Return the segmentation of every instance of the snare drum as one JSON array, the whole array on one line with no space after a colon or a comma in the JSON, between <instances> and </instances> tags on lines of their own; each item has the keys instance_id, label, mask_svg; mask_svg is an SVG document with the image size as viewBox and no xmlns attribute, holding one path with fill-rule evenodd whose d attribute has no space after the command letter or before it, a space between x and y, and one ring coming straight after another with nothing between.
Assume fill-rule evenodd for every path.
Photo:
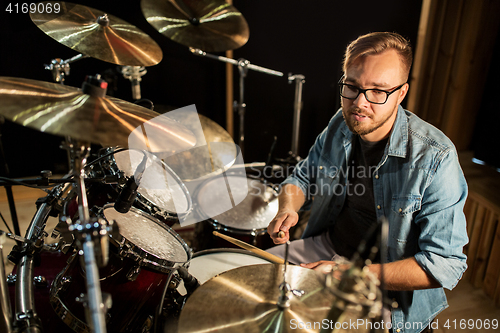
<instances>
[{"instance_id":1,"label":"snare drum","mask_svg":"<svg viewBox=\"0 0 500 333\"><path fill-rule=\"evenodd\" d=\"M201 250L220 247L233 247L233 245L212 235L214 230L253 245L262 249L266 249L274 245L271 238L267 233L267 227L278 212L278 204L277 193L274 188L261 182L260 180L248 178L239 174L227 174L211 179L201 184L195 192L195 206L198 213L205 221L197 224L195 242L196 250ZM223 179L230 186L226 187L221 186L221 181Z\"/></svg>"},{"instance_id":2,"label":"snare drum","mask_svg":"<svg viewBox=\"0 0 500 333\"><path fill-rule=\"evenodd\" d=\"M254 253L242 249L232 248L219 248L200 251L195 253L189 264L188 272L196 278L200 284L204 284L205 282L222 273L239 267L258 264L268 264L272 262ZM180 294L186 294L186 291L182 282L178 289Z\"/></svg>"},{"instance_id":3,"label":"snare drum","mask_svg":"<svg viewBox=\"0 0 500 333\"><path fill-rule=\"evenodd\" d=\"M137 198L134 203L134 206L165 222L171 227L179 218L190 213L192 209L192 203L190 195L185 185L172 169L160 159L156 156L148 152L136 150L122 150L114 153L99 163L99 167L93 166L92 170L94 174L102 173L103 175L114 176L123 176L127 179L134 175L145 154L147 154L147 160L146 167L139 184ZM114 195L114 199L121 192L123 185L113 185ZM114 151L108 148L107 153Z\"/></svg>"},{"instance_id":4,"label":"snare drum","mask_svg":"<svg viewBox=\"0 0 500 333\"><path fill-rule=\"evenodd\" d=\"M113 207L111 203L103 207L101 214L108 221L113 220L118 224L120 236L115 239L110 238L109 260L107 266L99 270L101 291L111 295L112 305L106 315L106 322L109 330L115 332L141 332L150 328L162 299L165 285L176 268L189 262L192 256L191 250L176 232L160 221L133 207L125 214L119 213ZM66 267L53 282L51 289L51 303L56 313L69 327L77 332L90 332L89 328L85 323L84 305L74 300L82 293L86 293L85 272L84 267L80 262L79 257L75 254Z\"/></svg>"}]
</instances>

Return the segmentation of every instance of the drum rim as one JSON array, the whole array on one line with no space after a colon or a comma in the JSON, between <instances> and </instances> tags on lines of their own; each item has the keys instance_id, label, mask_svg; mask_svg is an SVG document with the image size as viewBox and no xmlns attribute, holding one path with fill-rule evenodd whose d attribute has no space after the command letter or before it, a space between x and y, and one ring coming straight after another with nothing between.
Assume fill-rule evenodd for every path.
<instances>
[{"instance_id":1,"label":"drum rim","mask_svg":"<svg viewBox=\"0 0 500 333\"><path fill-rule=\"evenodd\" d=\"M168 273L177 268L184 265L190 261L193 255L193 251L177 232L167 225L148 213L132 206L129 210L150 220L166 230L171 235L179 242L186 253L187 257L187 261L174 261L161 258L156 255L145 250L136 245L120 234L117 240L110 235L111 241L120 249L119 254L133 259L137 261L139 265L162 272ZM103 206L99 213L100 216L109 222L104 213L107 208L114 208L112 202Z\"/></svg>"},{"instance_id":2,"label":"drum rim","mask_svg":"<svg viewBox=\"0 0 500 333\"><path fill-rule=\"evenodd\" d=\"M152 207L158 209L163 217L168 219L170 217L176 218L185 216L191 213L194 207L190 193L184 182L182 180L165 162L152 153L149 153L159 160L167 172L176 180L185 196L187 204L187 209L182 212L174 212L159 206L155 203L148 199L138 191L136 200L140 202L140 204L152 211L148 213L154 214ZM105 154L115 152L98 163L101 168L104 168L102 164L106 161L110 162L113 161L113 165L111 165L111 170L113 175L119 174L121 172L116 162L115 155L124 152L128 152L129 150L141 152L141 150L132 148L126 148L117 146L115 147L111 147L105 148Z\"/></svg>"},{"instance_id":3,"label":"drum rim","mask_svg":"<svg viewBox=\"0 0 500 333\"><path fill-rule=\"evenodd\" d=\"M263 231L267 230L267 226L260 228L244 229L228 226L209 216L203 211L197 202L194 206L194 211L205 221L209 222L217 229L236 233L242 235L251 235L253 234L258 235L264 233ZM267 184L263 182L259 179L251 177L245 173L240 172L236 171L228 171L224 174L230 177L235 176L258 182L259 183L264 185L264 187L269 189L273 192L275 196L274 200L278 200L278 192L272 183ZM211 181L212 181L216 178L225 176L221 174L214 177L204 181L199 184L193 192L193 197L198 198L202 189ZM218 214L220 215L224 213Z\"/></svg>"}]
</instances>

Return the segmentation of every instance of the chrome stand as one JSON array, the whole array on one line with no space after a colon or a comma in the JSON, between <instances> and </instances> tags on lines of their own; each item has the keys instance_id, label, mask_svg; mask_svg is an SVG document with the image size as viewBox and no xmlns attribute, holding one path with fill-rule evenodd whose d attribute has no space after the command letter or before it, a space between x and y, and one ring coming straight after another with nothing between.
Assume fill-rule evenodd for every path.
<instances>
[{"instance_id":1,"label":"chrome stand","mask_svg":"<svg viewBox=\"0 0 500 333\"><path fill-rule=\"evenodd\" d=\"M238 112L240 120L239 127L239 137L238 144L243 156L244 150L244 120L246 105L244 102L244 80L246 76L249 69L256 71L262 72L268 74L277 76L281 76L285 75L281 72L269 69L251 64L248 60L242 59L237 60L221 56L213 55L205 52L199 49L191 48L190 47L190 51L194 54L199 56L203 56L225 62L233 65L238 66L240 78L239 81L239 102L234 101L234 107Z\"/></svg>"},{"instance_id":2,"label":"chrome stand","mask_svg":"<svg viewBox=\"0 0 500 333\"><path fill-rule=\"evenodd\" d=\"M70 152L73 168L74 176L77 188L78 204L78 220L73 222L67 217L68 226L68 230L74 234L80 254L83 252L87 291L86 302L89 305L85 307L88 325L91 327L92 331L97 333L106 332L106 325L104 316L107 309L103 301L100 286L97 262L100 261L105 265L107 261L108 233L110 231L108 227L102 220L96 219L91 219L90 216L84 180L84 166L90 152L90 143L85 143L68 141L65 148Z\"/></svg>"},{"instance_id":3,"label":"chrome stand","mask_svg":"<svg viewBox=\"0 0 500 333\"><path fill-rule=\"evenodd\" d=\"M50 70L52 73L54 81L60 83L64 85L65 77L70 74L70 64L78 60L90 57L87 55L79 54L65 61L59 58L52 59L50 65L44 65L46 70Z\"/></svg>"},{"instance_id":4,"label":"chrome stand","mask_svg":"<svg viewBox=\"0 0 500 333\"><path fill-rule=\"evenodd\" d=\"M12 322L12 311L9 296L6 278L6 274L4 262L3 249L3 245L6 239L6 235L0 233L0 297L1 295L0 304L0 308L2 315L0 321L0 331L4 332L9 333L13 332Z\"/></svg>"},{"instance_id":5,"label":"chrome stand","mask_svg":"<svg viewBox=\"0 0 500 333\"><path fill-rule=\"evenodd\" d=\"M125 79L131 80L132 93L132 97L135 101L141 99L141 93L140 82L142 81L142 77L148 72L144 66L122 66L121 71Z\"/></svg>"},{"instance_id":6,"label":"chrome stand","mask_svg":"<svg viewBox=\"0 0 500 333\"><path fill-rule=\"evenodd\" d=\"M294 80L296 84L295 89L294 112L293 125L292 138L292 142L290 154L292 158L296 159L297 161L301 160L298 154L299 135L300 121L300 117L303 104L302 101L302 87L305 82L305 76L300 74L293 75L290 73L288 77L288 82L291 84Z\"/></svg>"}]
</instances>

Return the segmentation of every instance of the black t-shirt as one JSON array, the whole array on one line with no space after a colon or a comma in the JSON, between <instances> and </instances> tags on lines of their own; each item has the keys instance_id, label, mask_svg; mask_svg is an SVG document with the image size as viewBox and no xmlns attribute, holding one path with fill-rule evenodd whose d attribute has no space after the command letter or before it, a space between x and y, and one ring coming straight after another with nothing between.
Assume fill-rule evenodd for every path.
<instances>
[{"instance_id":1,"label":"black t-shirt","mask_svg":"<svg viewBox=\"0 0 500 333\"><path fill-rule=\"evenodd\" d=\"M350 259L357 250L360 243L365 237L368 231L372 230L377 223L373 190L372 176L383 155L388 139L373 143L364 141L357 135L353 143L354 145L348 165L346 186L343 190L347 192L344 205L336 221L332 221L333 225L329 230L329 234L335 250L338 254Z\"/></svg>"}]
</instances>

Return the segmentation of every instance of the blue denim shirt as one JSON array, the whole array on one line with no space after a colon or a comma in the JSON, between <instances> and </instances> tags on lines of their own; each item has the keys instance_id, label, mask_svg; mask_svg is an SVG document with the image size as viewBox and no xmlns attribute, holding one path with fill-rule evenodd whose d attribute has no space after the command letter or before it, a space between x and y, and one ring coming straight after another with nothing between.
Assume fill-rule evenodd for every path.
<instances>
[{"instance_id":1,"label":"blue denim shirt","mask_svg":"<svg viewBox=\"0 0 500 333\"><path fill-rule=\"evenodd\" d=\"M381 160L373 173L374 208L378 218L385 217L389 220L388 263L413 256L423 269L444 287L451 290L458 282L467 266L463 248L468 242L465 217L463 209L467 195L467 186L454 145L441 131L399 106L397 117ZM300 187L306 196L306 205L312 200L311 214L303 238L323 233L331 227L341 210L348 190L355 191L345 187L347 164L353 144L354 135L347 128L340 109L332 118L327 128L318 136L307 157L298 164L293 173L282 184L290 183ZM443 288L389 293L400 305L392 310L392 332L420 332L440 312L448 306Z\"/></svg>"}]
</instances>

